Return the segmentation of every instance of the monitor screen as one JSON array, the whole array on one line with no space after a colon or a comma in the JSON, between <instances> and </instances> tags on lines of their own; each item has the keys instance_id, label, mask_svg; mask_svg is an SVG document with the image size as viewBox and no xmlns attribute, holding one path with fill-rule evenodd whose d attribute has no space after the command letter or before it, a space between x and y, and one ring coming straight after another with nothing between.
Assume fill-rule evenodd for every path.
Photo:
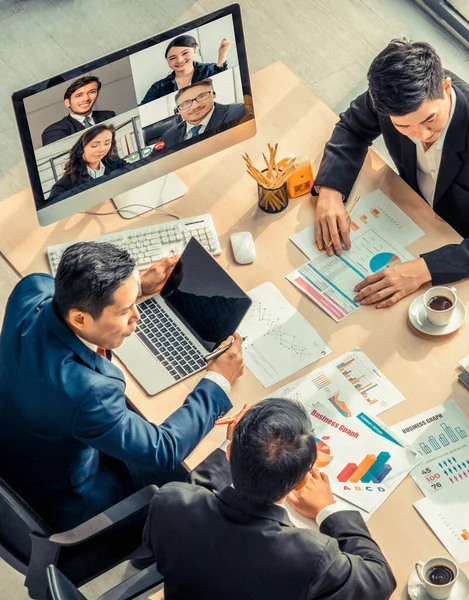
<instances>
[{"instance_id":1,"label":"monitor screen","mask_svg":"<svg viewBox=\"0 0 469 600\"><path fill-rule=\"evenodd\" d=\"M235 331L251 304L250 299L229 275L194 237L189 242L161 291L161 295L173 310L204 347L210 352L220 345L223 341Z\"/></svg>"},{"instance_id":2,"label":"monitor screen","mask_svg":"<svg viewBox=\"0 0 469 600\"><path fill-rule=\"evenodd\" d=\"M239 5L235 4L155 36L13 94L13 102L39 220L41 224L46 224L132 189L254 135L255 127L250 85Z\"/></svg>"}]
</instances>

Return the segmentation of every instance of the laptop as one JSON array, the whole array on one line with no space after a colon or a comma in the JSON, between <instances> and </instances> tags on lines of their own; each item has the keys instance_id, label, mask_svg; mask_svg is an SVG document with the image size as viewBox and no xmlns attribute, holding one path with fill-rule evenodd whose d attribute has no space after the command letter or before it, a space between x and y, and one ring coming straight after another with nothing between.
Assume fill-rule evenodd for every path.
<instances>
[{"instance_id":1,"label":"laptop","mask_svg":"<svg viewBox=\"0 0 469 600\"><path fill-rule=\"evenodd\" d=\"M125 365L148 394L153 395L206 368L208 363L204 358L234 332L250 306L252 301L196 239L192 237L160 293L140 302L138 306L141 315L135 333L130 336L114 352Z\"/></svg>"}]
</instances>

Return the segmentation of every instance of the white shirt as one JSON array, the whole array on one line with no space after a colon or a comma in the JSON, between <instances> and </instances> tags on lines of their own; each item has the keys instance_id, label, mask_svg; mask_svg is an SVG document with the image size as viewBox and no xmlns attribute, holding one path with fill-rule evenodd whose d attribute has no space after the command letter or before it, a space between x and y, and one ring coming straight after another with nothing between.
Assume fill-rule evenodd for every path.
<instances>
[{"instance_id":1,"label":"white shirt","mask_svg":"<svg viewBox=\"0 0 469 600\"><path fill-rule=\"evenodd\" d=\"M86 116L76 114L70 111L69 116L76 120L82 124L83 124L84 120L85 120ZM95 122L92 115L94 114L92 112L88 115L91 125L95 125Z\"/></svg>"},{"instance_id":2,"label":"white shirt","mask_svg":"<svg viewBox=\"0 0 469 600\"><path fill-rule=\"evenodd\" d=\"M105 167L101 161L100 160L99 168L96 170L92 168L87 165L87 171L90 176L92 179L96 179L101 177L104 176L105 172Z\"/></svg>"},{"instance_id":3,"label":"white shirt","mask_svg":"<svg viewBox=\"0 0 469 600\"><path fill-rule=\"evenodd\" d=\"M409 138L416 144L416 152L417 170L416 175L419 188L422 194L429 204L433 207L434 196L441 162L443 148L446 135L450 124L454 114L456 103L456 95L453 88L451 88L451 107L448 122L446 126L434 144L427 150L423 142L413 137Z\"/></svg>"},{"instance_id":4,"label":"white shirt","mask_svg":"<svg viewBox=\"0 0 469 600\"><path fill-rule=\"evenodd\" d=\"M215 109L215 104L211 110L198 125L202 125L201 126L200 130L198 130L198 135L202 134L205 130ZM186 134L184 139L186 140L191 138L192 136L192 128L198 126L196 125L191 125L188 123L186 123Z\"/></svg>"}]
</instances>

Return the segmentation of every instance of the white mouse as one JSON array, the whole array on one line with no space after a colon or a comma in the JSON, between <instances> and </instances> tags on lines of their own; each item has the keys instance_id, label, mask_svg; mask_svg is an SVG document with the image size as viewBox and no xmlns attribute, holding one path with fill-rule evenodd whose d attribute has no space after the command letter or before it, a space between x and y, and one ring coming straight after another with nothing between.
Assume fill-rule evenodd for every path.
<instances>
[{"instance_id":1,"label":"white mouse","mask_svg":"<svg viewBox=\"0 0 469 600\"><path fill-rule=\"evenodd\" d=\"M234 232L230 237L234 258L238 264L250 264L256 259L256 251L253 238L250 232Z\"/></svg>"}]
</instances>

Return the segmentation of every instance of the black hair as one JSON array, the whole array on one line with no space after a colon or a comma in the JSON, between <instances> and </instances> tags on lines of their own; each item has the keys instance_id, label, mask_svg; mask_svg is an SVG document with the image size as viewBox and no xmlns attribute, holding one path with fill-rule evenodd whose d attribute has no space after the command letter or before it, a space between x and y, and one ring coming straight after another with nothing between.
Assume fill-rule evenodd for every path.
<instances>
[{"instance_id":1,"label":"black hair","mask_svg":"<svg viewBox=\"0 0 469 600\"><path fill-rule=\"evenodd\" d=\"M236 490L253 501L264 504L272 504L284 497L298 485L312 467L316 459L316 442L311 430L310 418L302 406L288 399L267 399L257 404L245 414L235 428L232 443L230 460L233 483Z\"/></svg>"},{"instance_id":2,"label":"black hair","mask_svg":"<svg viewBox=\"0 0 469 600\"><path fill-rule=\"evenodd\" d=\"M198 44L197 40L191 35L181 35L172 40L167 47L165 53L165 58L167 58L169 51L172 47L184 47L191 48L195 49Z\"/></svg>"},{"instance_id":3,"label":"black hair","mask_svg":"<svg viewBox=\"0 0 469 600\"><path fill-rule=\"evenodd\" d=\"M388 45L373 61L367 74L369 90L372 104L378 114L385 116L403 116L417 111L425 100L433 100L444 96L443 88L444 72L440 58L432 46L424 42L411 42L405 39L394 39Z\"/></svg>"},{"instance_id":4,"label":"black hair","mask_svg":"<svg viewBox=\"0 0 469 600\"><path fill-rule=\"evenodd\" d=\"M135 262L126 250L120 249L110 243L96 242L80 242L70 246L64 251L60 260L55 279L54 309L62 320L66 320L71 309L76 309L90 314L95 320L99 318L106 307L112 305L114 293L127 279L135 269Z\"/></svg>"},{"instance_id":5,"label":"black hair","mask_svg":"<svg viewBox=\"0 0 469 600\"><path fill-rule=\"evenodd\" d=\"M64 100L69 99L75 91L82 87L91 83L97 83L98 87L98 94L102 86L102 85L98 77L94 76L84 76L74 81L66 90L64 94Z\"/></svg>"},{"instance_id":6,"label":"black hair","mask_svg":"<svg viewBox=\"0 0 469 600\"><path fill-rule=\"evenodd\" d=\"M175 102L177 105L177 102L182 93L194 87L201 86L205 86L210 87L213 91L213 82L211 78L206 78L179 89L175 96Z\"/></svg>"},{"instance_id":7,"label":"black hair","mask_svg":"<svg viewBox=\"0 0 469 600\"><path fill-rule=\"evenodd\" d=\"M75 143L70 150L70 155L64 170L64 174L69 176L71 180L74 184L91 180L87 170L87 164L83 157L84 151L84 147L91 142L98 135L104 131L110 131L112 134L112 139L110 149L104 158L108 157L114 161L118 156L116 144L115 126L103 124L99 124L87 129Z\"/></svg>"}]
</instances>

